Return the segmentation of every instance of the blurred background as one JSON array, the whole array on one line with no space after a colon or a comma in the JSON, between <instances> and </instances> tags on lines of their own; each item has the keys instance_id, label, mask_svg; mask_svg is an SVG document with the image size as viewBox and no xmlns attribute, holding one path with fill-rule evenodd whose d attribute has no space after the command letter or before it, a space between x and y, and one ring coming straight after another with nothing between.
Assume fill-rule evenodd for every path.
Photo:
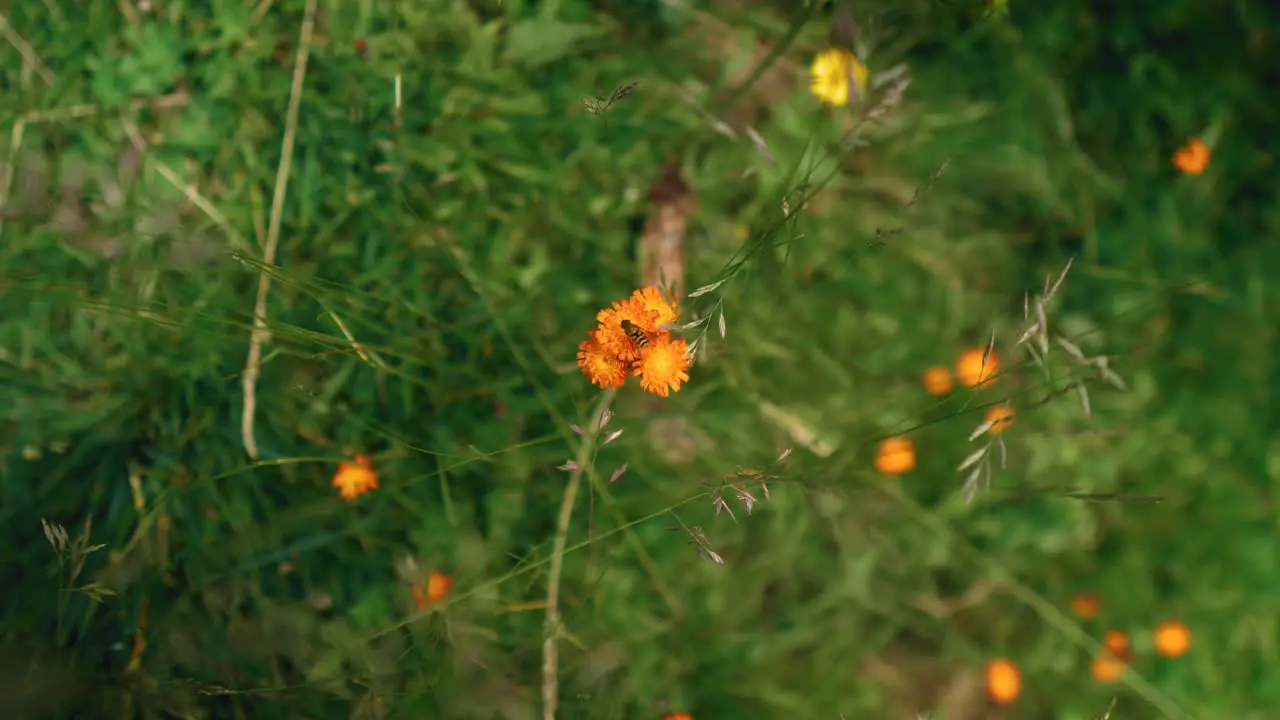
<instances>
[{"instance_id":1,"label":"blurred background","mask_svg":"<svg viewBox=\"0 0 1280 720\"><path fill-rule=\"evenodd\" d=\"M1280 450L1274 401L1280 173L1278 9L1261 2L1105 2L609 0L268 0L0 3L0 561L0 710L8 718L931 718L1274 718L1280 710ZM603 307L661 283L679 299L676 335L696 346L688 381L668 397L592 386L575 359Z\"/></svg>"}]
</instances>

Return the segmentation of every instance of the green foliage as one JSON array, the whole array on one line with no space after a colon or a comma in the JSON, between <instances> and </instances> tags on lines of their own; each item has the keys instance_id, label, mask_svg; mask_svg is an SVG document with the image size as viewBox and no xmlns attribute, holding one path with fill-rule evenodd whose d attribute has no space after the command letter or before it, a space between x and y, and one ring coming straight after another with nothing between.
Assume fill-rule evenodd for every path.
<instances>
[{"instance_id":1,"label":"green foliage","mask_svg":"<svg viewBox=\"0 0 1280 720\"><path fill-rule=\"evenodd\" d=\"M703 351L685 388L657 405L620 390L609 428L625 432L593 455L560 559L559 718L754 717L989 717L980 668L996 655L1014 659L1025 677L1017 716L1110 717L1266 718L1280 701L1274 681L1280 576L1273 495L1280 468L1273 403L1277 249L1275 53L1280 17L1260 3L850 3L877 87L857 110L825 108L806 93L806 61L823 46L845 3L541 2L320 3L293 143L275 264L263 263L305 1L254 3L12 4L0 53L0 104L10 145L0 175L0 520L5 592L0 620L0 713L7 717L540 717L545 612L566 471L599 399L573 362L599 308L637 286L636 229L653 210L648 190L671 160L699 200L686 237L687 287L716 286L681 304ZM993 388L929 398L918 375L993 336L1003 373ZM982 442L967 440L990 406L1008 402L1018 417L990 458L991 487L966 504L956 466ZM247 459L242 436L245 369L261 275L272 277L252 430L261 457ZM1109 627L1132 634L1135 676L1103 688L1088 678L1088 662ZM372 456L381 487L347 504L330 485L336 466L358 452ZM875 443L894 434L914 440L918 467L894 480L873 471ZM1186 621L1196 638L1186 658L1157 658L1149 633L1165 617ZM1034 300L1071 258L1073 267L1047 307L1047 352L1017 340L1035 316ZM1192 136L1214 148L1203 176L1178 175L1169 156ZM450 598L422 612L411 590L434 568L453 577ZM899 63L912 81L879 123L853 128L892 93ZM1069 618L1068 598L1088 589L1103 598L1100 618Z\"/></svg>"}]
</instances>

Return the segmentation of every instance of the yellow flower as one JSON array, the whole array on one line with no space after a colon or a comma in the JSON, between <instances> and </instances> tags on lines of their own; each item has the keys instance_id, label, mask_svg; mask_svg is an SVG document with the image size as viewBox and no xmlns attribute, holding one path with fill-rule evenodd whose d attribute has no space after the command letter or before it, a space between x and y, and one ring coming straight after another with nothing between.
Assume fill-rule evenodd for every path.
<instances>
[{"instance_id":1,"label":"yellow flower","mask_svg":"<svg viewBox=\"0 0 1280 720\"><path fill-rule=\"evenodd\" d=\"M850 78L853 80L855 96L865 90L869 77L869 71L866 65L851 52L842 48L830 48L819 53L812 62L810 67L811 91L821 101L836 106L849 104L850 98Z\"/></svg>"},{"instance_id":2,"label":"yellow flower","mask_svg":"<svg viewBox=\"0 0 1280 720\"><path fill-rule=\"evenodd\" d=\"M333 486L339 488L341 497L346 500L351 501L367 491L378 488L378 472L372 468L371 460L367 455L357 454L353 463L341 462L332 481Z\"/></svg>"},{"instance_id":3,"label":"yellow flower","mask_svg":"<svg viewBox=\"0 0 1280 720\"><path fill-rule=\"evenodd\" d=\"M687 343L682 338L672 339L665 334L643 351L641 359L636 363L635 374L641 378L641 387L645 390L666 398L670 391L679 391L681 383L690 380L687 371L691 365L687 352Z\"/></svg>"},{"instance_id":4,"label":"yellow flower","mask_svg":"<svg viewBox=\"0 0 1280 720\"><path fill-rule=\"evenodd\" d=\"M577 354L578 364L594 385L604 388L615 388L623 385L628 374L629 368L627 363L608 351L599 343L595 339L598 333L593 332L593 338L581 343Z\"/></svg>"}]
</instances>

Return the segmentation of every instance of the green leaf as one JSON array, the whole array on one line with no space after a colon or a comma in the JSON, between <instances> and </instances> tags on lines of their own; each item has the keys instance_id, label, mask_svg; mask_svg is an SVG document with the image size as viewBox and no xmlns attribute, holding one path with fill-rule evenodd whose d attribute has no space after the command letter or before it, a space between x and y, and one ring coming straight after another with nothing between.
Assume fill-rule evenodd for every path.
<instances>
[{"instance_id":1,"label":"green leaf","mask_svg":"<svg viewBox=\"0 0 1280 720\"><path fill-rule=\"evenodd\" d=\"M505 52L507 59L527 67L535 67L550 63L573 54L581 43L602 36L608 28L577 23L568 23L549 17L539 17L520 21L514 24L509 31Z\"/></svg>"}]
</instances>

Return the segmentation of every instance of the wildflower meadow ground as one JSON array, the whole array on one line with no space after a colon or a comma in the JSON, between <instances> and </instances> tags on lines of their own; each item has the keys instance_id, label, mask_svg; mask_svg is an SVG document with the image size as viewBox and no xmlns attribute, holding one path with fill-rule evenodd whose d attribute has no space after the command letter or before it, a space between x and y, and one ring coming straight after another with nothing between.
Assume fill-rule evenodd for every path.
<instances>
[{"instance_id":1,"label":"wildflower meadow ground","mask_svg":"<svg viewBox=\"0 0 1280 720\"><path fill-rule=\"evenodd\" d=\"M1277 362L1280 105L1274 102L1280 10L1264 3L713 0L142 1L0 4L0 558L7 587L0 616L0 718L608 719L1264 719L1280 716Z\"/></svg>"}]
</instances>

